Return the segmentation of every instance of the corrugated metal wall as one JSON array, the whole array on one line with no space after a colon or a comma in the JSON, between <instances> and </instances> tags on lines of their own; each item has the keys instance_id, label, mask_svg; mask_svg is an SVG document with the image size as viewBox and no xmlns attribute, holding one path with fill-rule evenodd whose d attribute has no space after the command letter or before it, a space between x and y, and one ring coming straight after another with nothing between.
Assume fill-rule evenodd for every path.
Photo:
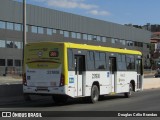
<instances>
[{"instance_id":1,"label":"corrugated metal wall","mask_svg":"<svg viewBox=\"0 0 160 120\"><path fill-rule=\"evenodd\" d=\"M126 26L109 22L99 20L81 16L63 12L58 11L50 9L40 7L31 5L27 5L27 24L45 27L49 27L59 29L84 33L86 33L98 35L105 36L122 39L129 40L145 42L149 42L151 33L148 31L131 27ZM11 0L0 0L0 20L22 23L22 4Z\"/></svg>"}]
</instances>

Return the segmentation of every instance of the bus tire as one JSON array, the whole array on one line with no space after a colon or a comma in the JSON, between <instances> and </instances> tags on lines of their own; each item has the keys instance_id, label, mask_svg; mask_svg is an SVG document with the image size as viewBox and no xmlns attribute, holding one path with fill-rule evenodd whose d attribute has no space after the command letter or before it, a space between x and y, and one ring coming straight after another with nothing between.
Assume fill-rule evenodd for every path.
<instances>
[{"instance_id":1,"label":"bus tire","mask_svg":"<svg viewBox=\"0 0 160 120\"><path fill-rule=\"evenodd\" d=\"M29 94L23 94L24 100L27 101L31 101L31 98Z\"/></svg>"},{"instance_id":2,"label":"bus tire","mask_svg":"<svg viewBox=\"0 0 160 120\"><path fill-rule=\"evenodd\" d=\"M124 93L125 98L130 98L132 96L133 90L133 86L130 82L129 87L129 92Z\"/></svg>"},{"instance_id":3,"label":"bus tire","mask_svg":"<svg viewBox=\"0 0 160 120\"><path fill-rule=\"evenodd\" d=\"M67 103L68 99L68 97L66 96L57 95L53 95L52 97L56 105L57 104L63 104Z\"/></svg>"},{"instance_id":4,"label":"bus tire","mask_svg":"<svg viewBox=\"0 0 160 120\"><path fill-rule=\"evenodd\" d=\"M99 90L97 86L98 85L93 85L91 89L91 94L90 99L91 103L95 103L98 102L99 96Z\"/></svg>"}]
</instances>

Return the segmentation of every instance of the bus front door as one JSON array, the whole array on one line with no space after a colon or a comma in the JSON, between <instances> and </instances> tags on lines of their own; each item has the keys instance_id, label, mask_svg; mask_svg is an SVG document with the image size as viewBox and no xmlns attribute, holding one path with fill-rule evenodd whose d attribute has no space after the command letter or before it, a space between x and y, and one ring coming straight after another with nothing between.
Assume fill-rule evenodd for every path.
<instances>
[{"instance_id":1,"label":"bus front door","mask_svg":"<svg viewBox=\"0 0 160 120\"><path fill-rule=\"evenodd\" d=\"M109 60L109 68L111 75L111 92L115 92L115 74L117 70L116 57L110 57Z\"/></svg>"},{"instance_id":2,"label":"bus front door","mask_svg":"<svg viewBox=\"0 0 160 120\"><path fill-rule=\"evenodd\" d=\"M137 78L137 89L141 90L142 88L143 90L142 86L143 80L143 72L142 63L142 59L137 59L136 62Z\"/></svg>"},{"instance_id":3,"label":"bus front door","mask_svg":"<svg viewBox=\"0 0 160 120\"><path fill-rule=\"evenodd\" d=\"M83 79L82 81L83 77L83 75L82 77L84 70L85 72L85 56L83 55L75 55L75 79L76 77L75 86L75 95L79 96L83 96L82 95L83 90L82 92L83 87L82 89Z\"/></svg>"}]
</instances>

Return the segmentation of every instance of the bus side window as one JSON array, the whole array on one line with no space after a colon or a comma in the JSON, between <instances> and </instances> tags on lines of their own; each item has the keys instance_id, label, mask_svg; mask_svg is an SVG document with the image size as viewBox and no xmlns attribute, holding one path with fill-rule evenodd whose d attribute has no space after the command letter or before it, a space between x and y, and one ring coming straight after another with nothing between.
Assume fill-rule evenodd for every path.
<instances>
[{"instance_id":1,"label":"bus side window","mask_svg":"<svg viewBox=\"0 0 160 120\"><path fill-rule=\"evenodd\" d=\"M134 55L126 55L127 69L128 70L135 70L135 59Z\"/></svg>"},{"instance_id":2,"label":"bus side window","mask_svg":"<svg viewBox=\"0 0 160 120\"><path fill-rule=\"evenodd\" d=\"M87 69L90 70L94 70L95 66L94 61L94 52L92 51L88 51L87 54Z\"/></svg>"},{"instance_id":3,"label":"bus side window","mask_svg":"<svg viewBox=\"0 0 160 120\"><path fill-rule=\"evenodd\" d=\"M106 54L105 57L106 55L106 60L105 64L107 65L105 67L108 71L109 69L109 58L108 53L104 53Z\"/></svg>"},{"instance_id":4,"label":"bus side window","mask_svg":"<svg viewBox=\"0 0 160 120\"><path fill-rule=\"evenodd\" d=\"M118 68L116 69L120 70L125 71L127 70L126 66L126 62L125 55L123 54L118 54L117 62L117 66Z\"/></svg>"},{"instance_id":5,"label":"bus side window","mask_svg":"<svg viewBox=\"0 0 160 120\"><path fill-rule=\"evenodd\" d=\"M106 68L106 54L102 52L95 52L95 65L96 69L101 70L105 70Z\"/></svg>"},{"instance_id":6,"label":"bus side window","mask_svg":"<svg viewBox=\"0 0 160 120\"><path fill-rule=\"evenodd\" d=\"M73 53L72 49L68 49L68 70L73 70Z\"/></svg>"}]
</instances>

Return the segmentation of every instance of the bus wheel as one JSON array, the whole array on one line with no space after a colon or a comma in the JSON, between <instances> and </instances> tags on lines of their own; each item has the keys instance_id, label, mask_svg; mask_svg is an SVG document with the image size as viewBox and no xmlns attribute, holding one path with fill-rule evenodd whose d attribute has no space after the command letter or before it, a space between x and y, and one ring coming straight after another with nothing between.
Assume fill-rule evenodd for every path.
<instances>
[{"instance_id":1,"label":"bus wheel","mask_svg":"<svg viewBox=\"0 0 160 120\"><path fill-rule=\"evenodd\" d=\"M131 83L130 82L129 88L129 92L125 93L124 92L125 98L128 98L132 96L133 91L133 87Z\"/></svg>"},{"instance_id":2,"label":"bus wheel","mask_svg":"<svg viewBox=\"0 0 160 120\"><path fill-rule=\"evenodd\" d=\"M91 97L90 98L92 103L96 103L98 101L99 97L99 90L97 86L98 85L93 85L91 91Z\"/></svg>"},{"instance_id":3,"label":"bus wheel","mask_svg":"<svg viewBox=\"0 0 160 120\"><path fill-rule=\"evenodd\" d=\"M31 98L29 94L23 94L24 100L27 101L31 101Z\"/></svg>"},{"instance_id":4,"label":"bus wheel","mask_svg":"<svg viewBox=\"0 0 160 120\"><path fill-rule=\"evenodd\" d=\"M68 97L66 96L57 95L53 95L52 97L56 105L57 104L63 103L63 104L67 103L68 99Z\"/></svg>"}]
</instances>

